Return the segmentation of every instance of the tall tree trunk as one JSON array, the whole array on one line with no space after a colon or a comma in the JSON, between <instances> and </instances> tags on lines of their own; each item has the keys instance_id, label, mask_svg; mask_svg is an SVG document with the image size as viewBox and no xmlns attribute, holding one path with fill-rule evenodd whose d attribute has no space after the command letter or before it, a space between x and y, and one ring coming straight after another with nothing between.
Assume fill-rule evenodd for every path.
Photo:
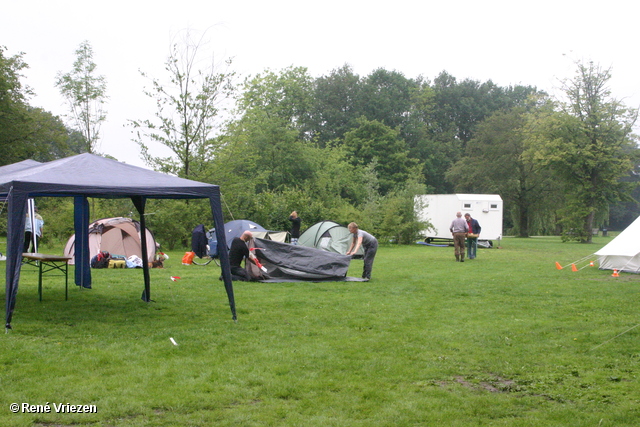
<instances>
[{"instance_id":1,"label":"tall tree trunk","mask_svg":"<svg viewBox=\"0 0 640 427\"><path fill-rule=\"evenodd\" d=\"M586 237L583 241L583 243L592 243L592 232L595 215L595 211L593 209L585 218L585 223L584 225L585 229L584 229Z\"/></svg>"}]
</instances>

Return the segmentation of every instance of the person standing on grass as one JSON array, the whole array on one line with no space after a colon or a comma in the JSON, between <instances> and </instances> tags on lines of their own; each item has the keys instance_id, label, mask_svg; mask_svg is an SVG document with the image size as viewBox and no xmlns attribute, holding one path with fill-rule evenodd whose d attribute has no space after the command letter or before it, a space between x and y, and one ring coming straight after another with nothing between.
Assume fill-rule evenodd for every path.
<instances>
[{"instance_id":1,"label":"person standing on grass","mask_svg":"<svg viewBox=\"0 0 640 427\"><path fill-rule=\"evenodd\" d=\"M38 208L35 208L34 218L35 222L35 227L32 227L31 220L28 212L26 215L25 229L24 240L24 245L23 252L36 252L43 232L44 221L42 217L38 212ZM33 250L29 251L31 247Z\"/></svg>"},{"instance_id":2,"label":"person standing on grass","mask_svg":"<svg viewBox=\"0 0 640 427\"><path fill-rule=\"evenodd\" d=\"M469 213L465 213L465 219L467 223L469 235L467 237L467 253L468 259L476 259L477 246L479 235L481 231L481 227L479 223L476 219L473 219ZM471 236L473 233L474 237Z\"/></svg>"},{"instance_id":3,"label":"person standing on grass","mask_svg":"<svg viewBox=\"0 0 640 427\"><path fill-rule=\"evenodd\" d=\"M451 222L450 230L453 236L454 244L454 249L455 257L457 262L464 262L465 248L465 239L469 231L468 225L466 221L462 218L461 212L456 212L456 218Z\"/></svg>"},{"instance_id":4,"label":"person standing on grass","mask_svg":"<svg viewBox=\"0 0 640 427\"><path fill-rule=\"evenodd\" d=\"M293 224L290 232L291 238L291 244L296 245L298 244L298 240L300 236L301 219L298 215L296 211L293 211L290 215L289 220Z\"/></svg>"},{"instance_id":5,"label":"person standing on grass","mask_svg":"<svg viewBox=\"0 0 640 427\"><path fill-rule=\"evenodd\" d=\"M364 264L362 278L367 280L371 279L372 268L378 245L377 239L369 233L363 230L360 230L358 226L354 221L348 225L348 230L353 236L352 242L346 255L355 255L362 245L364 252Z\"/></svg>"}]
</instances>

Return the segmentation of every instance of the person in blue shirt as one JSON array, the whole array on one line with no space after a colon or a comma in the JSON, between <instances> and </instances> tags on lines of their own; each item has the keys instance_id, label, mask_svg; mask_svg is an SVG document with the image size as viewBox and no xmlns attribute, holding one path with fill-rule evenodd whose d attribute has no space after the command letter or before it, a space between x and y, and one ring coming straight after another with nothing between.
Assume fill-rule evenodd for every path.
<instances>
[{"instance_id":1,"label":"person in blue shirt","mask_svg":"<svg viewBox=\"0 0 640 427\"><path fill-rule=\"evenodd\" d=\"M27 212L25 226L24 245L23 252L36 252L43 232L44 221L42 217L38 212L38 208L35 208L34 218L35 220L35 227L32 227L31 218ZM34 233L35 235L35 246L34 243Z\"/></svg>"}]
</instances>

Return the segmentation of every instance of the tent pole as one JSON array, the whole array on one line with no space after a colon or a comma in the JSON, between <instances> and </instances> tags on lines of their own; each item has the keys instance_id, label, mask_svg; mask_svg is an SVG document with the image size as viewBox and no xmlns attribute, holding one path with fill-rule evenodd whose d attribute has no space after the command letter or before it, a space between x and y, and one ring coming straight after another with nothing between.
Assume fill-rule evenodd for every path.
<instances>
[{"instance_id":1,"label":"tent pole","mask_svg":"<svg viewBox=\"0 0 640 427\"><path fill-rule=\"evenodd\" d=\"M75 266L75 284L84 288L91 289L92 280L90 266L90 258L88 238L89 230L89 205L87 197L83 196L74 196L74 218L75 244L74 248Z\"/></svg>"},{"instance_id":2,"label":"tent pole","mask_svg":"<svg viewBox=\"0 0 640 427\"><path fill-rule=\"evenodd\" d=\"M237 323L237 318L233 285L231 275L228 251L224 222L220 200L220 193L219 189L215 189L214 192L210 198L210 205L213 216L216 236L218 247L218 252L221 267L222 277L228 298L233 320Z\"/></svg>"},{"instance_id":3,"label":"tent pole","mask_svg":"<svg viewBox=\"0 0 640 427\"><path fill-rule=\"evenodd\" d=\"M27 198L25 194L15 190L9 197L8 208L7 231L7 248L6 271L6 293L5 316L5 329L11 329L11 325L12 317L16 302L20 275L26 218L27 204Z\"/></svg>"},{"instance_id":4,"label":"tent pole","mask_svg":"<svg viewBox=\"0 0 640 427\"><path fill-rule=\"evenodd\" d=\"M148 252L146 236L146 227L145 212L146 198L142 196L135 196L131 198L139 214L140 221L140 236L143 265L143 272L145 288L141 298L146 302L151 302L150 293L150 280L148 256Z\"/></svg>"}]
</instances>

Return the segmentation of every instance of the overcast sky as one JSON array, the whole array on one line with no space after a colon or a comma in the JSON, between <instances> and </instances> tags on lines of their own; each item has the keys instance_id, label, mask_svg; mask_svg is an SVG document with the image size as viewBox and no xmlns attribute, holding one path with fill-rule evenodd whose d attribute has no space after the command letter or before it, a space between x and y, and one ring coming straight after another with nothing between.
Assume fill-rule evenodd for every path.
<instances>
[{"instance_id":1,"label":"overcast sky","mask_svg":"<svg viewBox=\"0 0 640 427\"><path fill-rule=\"evenodd\" d=\"M100 2L69 0L8 0L0 10L0 44L8 48L7 55L25 52L24 59L30 67L23 82L36 92L31 104L61 116L67 114L67 107L54 84L57 72L71 72L76 50L82 41L88 40L92 46L98 74L107 79L107 122L102 125L100 150L128 163L143 166L137 144L131 142L130 130L124 126L128 120L150 118L155 112L154 104L141 92L148 83L138 70L162 80L167 76L163 68L173 38L183 29L206 33L210 50L218 59L233 58L232 69L244 77L268 69L276 71L292 65L307 67L314 78L349 63L357 74L365 76L378 67L398 71L411 79L421 75L431 80L444 70L458 79L490 80L501 86L520 84L535 86L550 93L557 93L562 79L573 78L576 60L593 61L612 70L611 88L615 97L636 108L640 106L639 60L637 51L639 3L624 1L563 0L530 2L498 1L460 1L398 0L386 2L335 0L314 1L264 0L153 1L139 0Z\"/></svg>"}]
</instances>

